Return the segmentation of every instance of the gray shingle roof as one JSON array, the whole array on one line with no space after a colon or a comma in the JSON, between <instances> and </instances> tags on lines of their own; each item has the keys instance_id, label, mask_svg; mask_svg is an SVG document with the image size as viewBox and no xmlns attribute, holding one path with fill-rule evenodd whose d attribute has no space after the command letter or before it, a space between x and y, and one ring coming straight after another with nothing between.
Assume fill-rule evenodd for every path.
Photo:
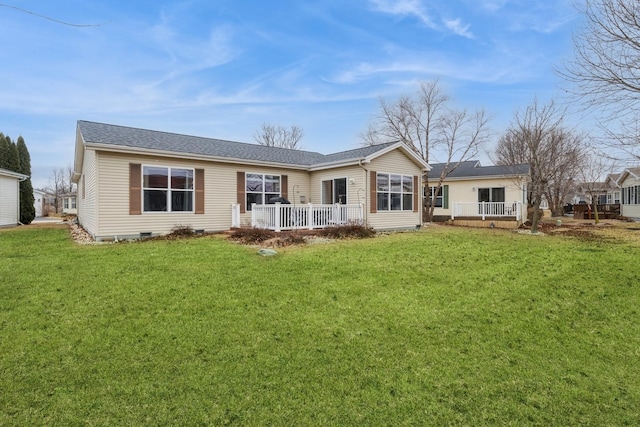
<instances>
[{"instance_id":1,"label":"gray shingle roof","mask_svg":"<svg viewBox=\"0 0 640 427\"><path fill-rule=\"evenodd\" d=\"M321 164L361 159L384 149L393 143L364 147L327 155L315 152L264 146L260 145L186 135L85 121L78 121L78 126L85 143L96 143L116 146L163 151L242 160L249 161L257 161L308 167Z\"/></svg>"},{"instance_id":2,"label":"gray shingle roof","mask_svg":"<svg viewBox=\"0 0 640 427\"><path fill-rule=\"evenodd\" d=\"M529 165L527 164L495 166L481 166L478 160L463 161L456 169L446 177L451 178L491 177L496 176L512 176L525 175L529 173ZM429 173L429 177L439 177L446 163L431 164L432 169Z\"/></svg>"}]
</instances>

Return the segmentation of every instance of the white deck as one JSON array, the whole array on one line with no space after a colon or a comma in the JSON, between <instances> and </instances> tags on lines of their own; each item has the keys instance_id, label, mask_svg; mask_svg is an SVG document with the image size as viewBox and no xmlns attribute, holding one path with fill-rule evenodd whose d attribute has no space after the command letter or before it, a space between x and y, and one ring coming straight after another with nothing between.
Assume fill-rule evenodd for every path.
<instances>
[{"instance_id":1,"label":"white deck","mask_svg":"<svg viewBox=\"0 0 640 427\"><path fill-rule=\"evenodd\" d=\"M457 217L474 218L479 218L483 220L488 217L493 218L514 218L518 221L522 219L522 203L518 202L466 202L468 203L454 202L451 216L453 220Z\"/></svg>"},{"instance_id":2,"label":"white deck","mask_svg":"<svg viewBox=\"0 0 640 427\"><path fill-rule=\"evenodd\" d=\"M276 204L261 205L253 204L251 208L251 226L278 231L298 229L318 229L338 225L364 222L364 208L362 204L346 204L316 205L312 204L300 205L274 203ZM232 207L232 227L240 227L240 207L235 203Z\"/></svg>"}]
</instances>

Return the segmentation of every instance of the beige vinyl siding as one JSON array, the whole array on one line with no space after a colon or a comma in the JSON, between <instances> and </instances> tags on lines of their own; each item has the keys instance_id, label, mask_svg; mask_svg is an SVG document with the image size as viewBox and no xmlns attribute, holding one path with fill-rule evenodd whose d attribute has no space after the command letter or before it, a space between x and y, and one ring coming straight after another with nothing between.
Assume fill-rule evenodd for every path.
<instances>
[{"instance_id":1,"label":"beige vinyl siding","mask_svg":"<svg viewBox=\"0 0 640 427\"><path fill-rule=\"evenodd\" d=\"M623 217L632 218L640 218L640 205L621 205L621 214Z\"/></svg>"},{"instance_id":2,"label":"beige vinyl siding","mask_svg":"<svg viewBox=\"0 0 640 427\"><path fill-rule=\"evenodd\" d=\"M376 229L385 229L412 228L421 224L422 218L421 211L422 199L421 188L414 189L414 191L419 191L419 207L417 212L409 211L379 211L375 213L368 213L368 223ZM384 155L372 160L370 164L366 165L367 169L381 173L400 174L420 177L422 173L421 167L417 164L400 150L396 149ZM368 182L366 190L369 195L370 186L377 184ZM375 199L368 202L371 203L376 203ZM369 212L368 205L365 211Z\"/></svg>"},{"instance_id":3,"label":"beige vinyl siding","mask_svg":"<svg viewBox=\"0 0 640 427\"><path fill-rule=\"evenodd\" d=\"M293 204L299 204L301 195L308 201L310 192L310 179L308 173L305 171L274 168L262 167L247 165L234 165L233 170L234 175L233 182L234 186L232 192L234 204L237 199L236 194L236 172L245 172L245 178L247 173L253 174L274 175L287 175L287 190L286 192L288 200ZM246 226L251 226L251 211L247 208L246 212L241 215L241 225ZM227 229L231 226L230 222L231 218L229 215L229 226ZM281 188L281 194L285 193L283 188Z\"/></svg>"},{"instance_id":4,"label":"beige vinyl siding","mask_svg":"<svg viewBox=\"0 0 640 427\"><path fill-rule=\"evenodd\" d=\"M164 234L168 233L176 226L181 225L208 232L223 231L231 228L231 209L237 198L237 172L260 173L288 175L288 187L289 195L293 195L293 186L297 184L296 192L308 193L308 177L306 172L233 164L209 162L198 160L178 159L105 152L99 152L97 167L98 196L97 207L99 213L98 228L95 234L97 239L119 237L119 238L136 237L141 233ZM138 163L144 166L177 167L204 170L204 214L173 212L144 212L140 215L130 215L128 198L129 190L129 163ZM242 214L241 222L245 224L250 223L251 213Z\"/></svg>"},{"instance_id":5,"label":"beige vinyl siding","mask_svg":"<svg viewBox=\"0 0 640 427\"><path fill-rule=\"evenodd\" d=\"M322 182L328 180L346 178L347 182L347 204L365 204L366 200L365 195L366 184L365 183L365 170L358 166L349 166L340 168L311 172L311 197L309 201L314 204L322 204Z\"/></svg>"},{"instance_id":6,"label":"beige vinyl siding","mask_svg":"<svg viewBox=\"0 0 640 427\"><path fill-rule=\"evenodd\" d=\"M19 218L18 210L19 208L19 182L17 178L2 176L0 174L0 226L13 226L18 224Z\"/></svg>"},{"instance_id":7,"label":"beige vinyl siding","mask_svg":"<svg viewBox=\"0 0 640 427\"><path fill-rule=\"evenodd\" d=\"M633 205L625 204L621 204L621 214L623 217L634 218L640 218L640 203ZM627 175L625 179L621 184L621 193L628 187L640 185L640 180L635 178L631 175Z\"/></svg>"},{"instance_id":8,"label":"beige vinyl siding","mask_svg":"<svg viewBox=\"0 0 640 427\"><path fill-rule=\"evenodd\" d=\"M97 153L93 150L89 150L85 149L83 167L77 189L77 200L78 220L85 230L95 237L97 229L96 194L96 159Z\"/></svg>"},{"instance_id":9,"label":"beige vinyl siding","mask_svg":"<svg viewBox=\"0 0 640 427\"><path fill-rule=\"evenodd\" d=\"M453 208L453 203L460 202L469 202L478 203L478 188L496 188L505 187L505 202L524 202L523 182L519 179L503 178L492 178L484 179L476 177L468 180L445 181L442 186L449 185L448 198L448 208L434 208L434 216L450 216ZM428 185L433 186L437 184L437 181L430 181Z\"/></svg>"}]
</instances>

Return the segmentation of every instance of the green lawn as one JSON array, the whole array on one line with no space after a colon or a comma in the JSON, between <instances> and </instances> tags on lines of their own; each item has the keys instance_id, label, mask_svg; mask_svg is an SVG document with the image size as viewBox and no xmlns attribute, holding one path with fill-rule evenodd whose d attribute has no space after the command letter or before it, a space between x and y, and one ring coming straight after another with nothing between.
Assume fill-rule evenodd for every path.
<instances>
[{"instance_id":1,"label":"green lawn","mask_svg":"<svg viewBox=\"0 0 640 427\"><path fill-rule=\"evenodd\" d=\"M66 229L21 228L0 232L0 426L148 425L336 425L547 425L570 426L640 425L640 246L637 242L587 241L567 237L522 235L506 231L435 227L421 231L287 249L271 259L255 255L256 249L233 244L218 236L187 240L79 246L72 243Z\"/></svg>"}]
</instances>

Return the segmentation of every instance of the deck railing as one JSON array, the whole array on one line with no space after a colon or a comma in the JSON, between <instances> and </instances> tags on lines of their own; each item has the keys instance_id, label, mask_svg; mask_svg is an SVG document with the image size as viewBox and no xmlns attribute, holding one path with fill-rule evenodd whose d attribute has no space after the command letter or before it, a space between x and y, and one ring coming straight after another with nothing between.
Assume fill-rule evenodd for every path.
<instances>
[{"instance_id":1,"label":"deck railing","mask_svg":"<svg viewBox=\"0 0 640 427\"><path fill-rule=\"evenodd\" d=\"M484 220L488 217L496 218L513 217L518 221L522 219L522 203L518 202L454 202L451 216L453 220L457 217L477 217Z\"/></svg>"},{"instance_id":2,"label":"deck railing","mask_svg":"<svg viewBox=\"0 0 640 427\"><path fill-rule=\"evenodd\" d=\"M298 205L276 203L265 205L251 204L251 226L277 231L297 229L311 229L324 228L335 225L343 225L349 223L364 223L364 208L362 204L326 204L316 205L312 204ZM239 210L235 209L232 212L232 222L233 226L239 226Z\"/></svg>"}]
</instances>

